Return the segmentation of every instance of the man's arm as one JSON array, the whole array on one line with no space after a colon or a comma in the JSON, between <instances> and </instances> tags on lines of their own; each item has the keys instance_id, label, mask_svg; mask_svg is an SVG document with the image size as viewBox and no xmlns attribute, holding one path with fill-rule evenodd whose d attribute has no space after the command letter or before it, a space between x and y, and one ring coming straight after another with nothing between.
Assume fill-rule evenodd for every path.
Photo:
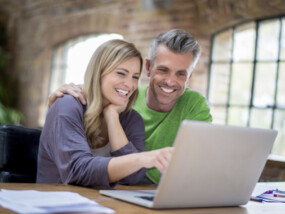
<instances>
[{"instance_id":1,"label":"man's arm","mask_svg":"<svg viewBox=\"0 0 285 214\"><path fill-rule=\"evenodd\" d=\"M65 94L69 94L76 98L78 98L83 105L86 105L86 101L85 96L82 90L82 86L80 85L76 85L72 83L68 83L70 84L65 84L63 85L55 91L49 96L49 100L48 104L50 108L54 103L55 101L58 97L62 97Z\"/></svg>"}]
</instances>

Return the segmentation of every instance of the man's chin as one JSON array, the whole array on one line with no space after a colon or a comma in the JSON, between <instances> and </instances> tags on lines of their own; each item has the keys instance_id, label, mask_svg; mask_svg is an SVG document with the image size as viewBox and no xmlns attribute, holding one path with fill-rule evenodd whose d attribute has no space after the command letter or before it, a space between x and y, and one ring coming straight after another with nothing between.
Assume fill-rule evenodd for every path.
<instances>
[{"instance_id":1,"label":"man's chin","mask_svg":"<svg viewBox=\"0 0 285 214\"><path fill-rule=\"evenodd\" d=\"M158 103L161 105L162 105L166 106L171 105L177 101L173 99L170 100L168 99L169 100L163 99L158 99Z\"/></svg>"}]
</instances>

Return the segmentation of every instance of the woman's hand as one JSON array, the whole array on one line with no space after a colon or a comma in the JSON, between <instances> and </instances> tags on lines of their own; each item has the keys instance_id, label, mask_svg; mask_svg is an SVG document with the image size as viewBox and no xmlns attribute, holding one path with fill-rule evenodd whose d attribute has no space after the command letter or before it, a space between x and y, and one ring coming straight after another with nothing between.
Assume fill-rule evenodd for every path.
<instances>
[{"instance_id":1,"label":"woman's hand","mask_svg":"<svg viewBox=\"0 0 285 214\"><path fill-rule=\"evenodd\" d=\"M162 173L164 172L167 167L170 160L173 152L173 148L171 147L168 147L160 149L146 152L136 153L121 156L112 158L109 163L108 166L108 170L109 182L111 183L119 180L141 169L142 168L150 168L155 167Z\"/></svg>"},{"instance_id":2,"label":"woman's hand","mask_svg":"<svg viewBox=\"0 0 285 214\"><path fill-rule=\"evenodd\" d=\"M123 106L120 106L112 104L110 104L103 109L104 118L105 118L107 124L113 120L113 119L118 117L118 115L126 109L128 102L125 102L127 103Z\"/></svg>"},{"instance_id":3,"label":"woman's hand","mask_svg":"<svg viewBox=\"0 0 285 214\"><path fill-rule=\"evenodd\" d=\"M111 149L111 151L114 151L119 149L126 145L129 142L123 129L119 120L119 114L125 110L127 105L127 101L124 106L117 106L119 105L110 104L103 109L104 118L107 126L108 132L109 141Z\"/></svg>"},{"instance_id":4,"label":"woman's hand","mask_svg":"<svg viewBox=\"0 0 285 214\"><path fill-rule=\"evenodd\" d=\"M141 159L143 167L148 168L156 167L161 173L163 173L167 167L172 155L173 149L173 147L166 147L164 148L146 152L139 153L140 156L141 154Z\"/></svg>"}]
</instances>

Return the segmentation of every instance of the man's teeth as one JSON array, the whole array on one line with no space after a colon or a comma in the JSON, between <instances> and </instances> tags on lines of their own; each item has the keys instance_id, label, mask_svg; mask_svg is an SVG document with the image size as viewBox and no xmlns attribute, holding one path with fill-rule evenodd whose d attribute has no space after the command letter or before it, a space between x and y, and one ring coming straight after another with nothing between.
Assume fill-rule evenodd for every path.
<instances>
[{"instance_id":1,"label":"man's teeth","mask_svg":"<svg viewBox=\"0 0 285 214\"><path fill-rule=\"evenodd\" d=\"M162 87L161 88L162 90L167 93L171 93L175 90L173 89L169 89Z\"/></svg>"},{"instance_id":2,"label":"man's teeth","mask_svg":"<svg viewBox=\"0 0 285 214\"><path fill-rule=\"evenodd\" d=\"M127 95L128 93L128 91L123 90L119 89L116 89L118 93L119 92L120 94Z\"/></svg>"}]
</instances>

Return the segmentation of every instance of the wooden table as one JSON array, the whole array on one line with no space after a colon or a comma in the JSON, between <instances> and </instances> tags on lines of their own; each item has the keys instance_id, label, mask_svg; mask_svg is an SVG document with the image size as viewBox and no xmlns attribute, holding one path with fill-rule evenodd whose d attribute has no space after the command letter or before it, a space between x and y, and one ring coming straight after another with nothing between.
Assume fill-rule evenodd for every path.
<instances>
[{"instance_id":1,"label":"wooden table","mask_svg":"<svg viewBox=\"0 0 285 214\"><path fill-rule=\"evenodd\" d=\"M214 208L182 209L154 210L142 207L100 195L98 189L89 188L70 185L52 184L36 184L14 183L0 183L0 188L14 190L26 190L30 189L42 191L66 191L75 192L81 194L81 195L97 202L104 206L114 209L118 214L139 213L145 213L149 214L154 213L175 213L181 214L183 213L196 214L237 214L285 214L285 204L279 203L262 203L251 201L247 204L243 206L237 207ZM156 187L152 185L146 186L126 186L118 185L115 189L153 189ZM8 214L15 213L10 210L5 209L0 206L0 214ZM285 181L282 185L282 187L285 186Z\"/></svg>"}]
</instances>

